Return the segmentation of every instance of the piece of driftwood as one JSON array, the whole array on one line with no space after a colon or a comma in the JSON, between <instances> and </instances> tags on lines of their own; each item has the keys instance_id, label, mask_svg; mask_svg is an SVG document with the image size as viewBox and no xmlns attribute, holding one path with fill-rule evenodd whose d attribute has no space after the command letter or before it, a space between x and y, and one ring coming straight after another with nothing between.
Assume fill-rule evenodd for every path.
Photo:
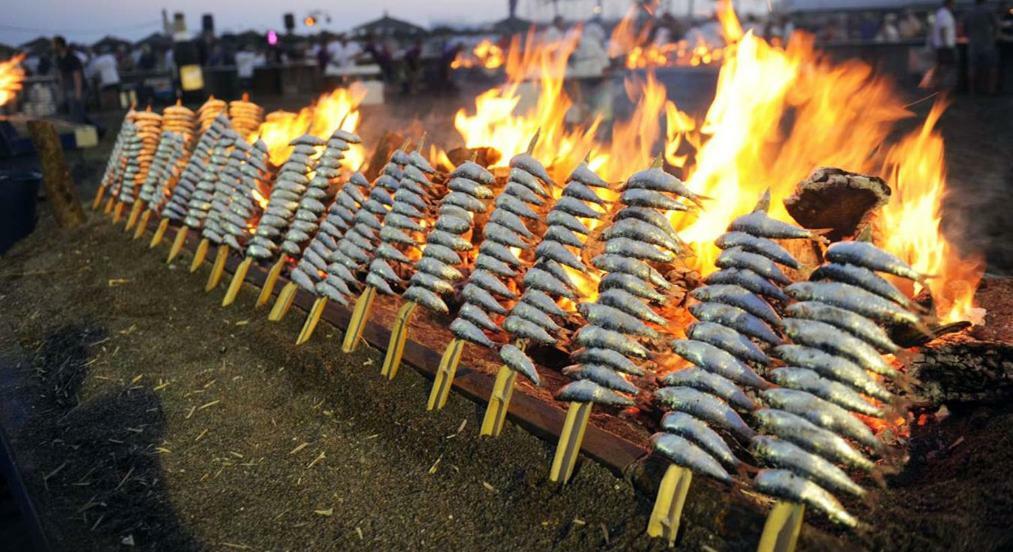
<instances>
[{"instance_id":1,"label":"piece of driftwood","mask_svg":"<svg viewBox=\"0 0 1013 552\"><path fill-rule=\"evenodd\" d=\"M58 225L62 228L70 228L78 226L85 222L85 213L77 194L74 182L70 175L58 134L55 127L51 122L42 120L30 120L27 125L33 144L39 157L43 175L43 183L49 203L52 207Z\"/></svg>"},{"instance_id":2,"label":"piece of driftwood","mask_svg":"<svg viewBox=\"0 0 1013 552\"><path fill-rule=\"evenodd\" d=\"M880 178L850 172L835 168L822 167L814 170L810 176L798 184L793 195L783 201L788 212L801 226L811 229L827 229L826 237L834 241L855 235L868 220L874 210L886 203L891 193L887 184Z\"/></svg>"}]
</instances>

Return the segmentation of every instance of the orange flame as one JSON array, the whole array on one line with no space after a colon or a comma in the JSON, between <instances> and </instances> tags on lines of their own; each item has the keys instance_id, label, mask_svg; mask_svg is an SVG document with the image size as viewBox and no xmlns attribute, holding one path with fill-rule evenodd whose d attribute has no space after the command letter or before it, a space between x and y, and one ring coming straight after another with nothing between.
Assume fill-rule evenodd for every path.
<instances>
[{"instance_id":1,"label":"orange flame","mask_svg":"<svg viewBox=\"0 0 1013 552\"><path fill-rule=\"evenodd\" d=\"M288 143L306 132L326 140L338 127L353 133L358 126L360 118L358 107L367 92L361 84L354 83L350 87L336 89L319 97L315 103L302 109L297 113L277 111L268 114L258 130L253 136L259 136L267 144L271 162L276 166L280 165L288 158L292 150ZM364 148L358 144L352 144L349 150L345 152L345 167L359 168L365 158Z\"/></svg>"},{"instance_id":2,"label":"orange flame","mask_svg":"<svg viewBox=\"0 0 1013 552\"><path fill-rule=\"evenodd\" d=\"M638 30L637 18L642 10L653 16L653 11L649 5L633 5L613 30L610 40L608 53L610 58L625 56L625 66L630 69L664 66L692 66L707 65L719 62L734 51L734 44L743 38L743 30L734 12L734 8L729 0L721 0L718 4L715 14L721 37L719 41L708 40L708 35L702 32L691 33L690 38L671 43L651 41L654 20L650 19Z\"/></svg>"},{"instance_id":3,"label":"orange flame","mask_svg":"<svg viewBox=\"0 0 1013 552\"><path fill-rule=\"evenodd\" d=\"M479 42L470 52L462 51L457 54L451 64L451 69L469 68L478 66L492 70L503 66L505 62L505 55L503 49L497 44L486 38Z\"/></svg>"},{"instance_id":4,"label":"orange flame","mask_svg":"<svg viewBox=\"0 0 1013 552\"><path fill-rule=\"evenodd\" d=\"M0 107L11 101L22 88L22 84L25 77L25 72L21 65L21 63L25 57L24 53L16 55L7 61L0 62Z\"/></svg>"}]
</instances>

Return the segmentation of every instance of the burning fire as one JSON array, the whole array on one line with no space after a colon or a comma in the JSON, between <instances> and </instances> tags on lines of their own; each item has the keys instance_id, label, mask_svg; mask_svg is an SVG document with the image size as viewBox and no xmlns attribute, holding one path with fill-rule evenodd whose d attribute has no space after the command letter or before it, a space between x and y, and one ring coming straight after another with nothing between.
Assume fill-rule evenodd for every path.
<instances>
[{"instance_id":1,"label":"burning fire","mask_svg":"<svg viewBox=\"0 0 1013 552\"><path fill-rule=\"evenodd\" d=\"M497 69L504 65L506 57L503 50L500 46L488 39L482 39L470 52L464 51L459 52L451 64L452 69L468 68L480 66L486 69Z\"/></svg>"},{"instance_id":2,"label":"burning fire","mask_svg":"<svg viewBox=\"0 0 1013 552\"><path fill-rule=\"evenodd\" d=\"M315 103L295 113L280 111L269 113L254 136L259 136L267 144L272 165L279 166L288 158L292 150L288 143L306 132L326 140L338 128L351 132L355 132L360 120L359 105L367 92L361 84L354 83L350 87L336 89L319 97ZM350 149L344 153L346 166L356 168L362 164L365 158L364 148L359 144L350 144Z\"/></svg>"},{"instance_id":3,"label":"burning fire","mask_svg":"<svg viewBox=\"0 0 1013 552\"><path fill-rule=\"evenodd\" d=\"M22 88L22 83L25 77L25 72L21 65L22 60L26 57L24 53L16 55L7 61L0 62L0 107L11 101Z\"/></svg>"},{"instance_id":4,"label":"burning fire","mask_svg":"<svg viewBox=\"0 0 1013 552\"><path fill-rule=\"evenodd\" d=\"M696 29L686 38L673 43L658 43L651 40L653 25L649 23L637 30L637 17L641 10L646 9L636 5L632 6L618 25L614 28L610 39L609 54L611 58L625 57L624 63L627 68L632 69L666 66L692 66L707 65L719 62L734 51L734 46L743 36L743 31L729 0L722 0L718 4L715 14L717 21L715 26L707 26L702 29ZM711 30L720 32L720 36L706 34ZM653 14L653 8L647 11Z\"/></svg>"}]
</instances>

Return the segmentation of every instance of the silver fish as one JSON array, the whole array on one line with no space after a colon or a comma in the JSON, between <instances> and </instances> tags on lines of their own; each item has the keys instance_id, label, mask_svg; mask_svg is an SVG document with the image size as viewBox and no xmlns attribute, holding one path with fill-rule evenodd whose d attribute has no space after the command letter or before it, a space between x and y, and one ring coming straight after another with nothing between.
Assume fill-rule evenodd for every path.
<instances>
[{"instance_id":1,"label":"silver fish","mask_svg":"<svg viewBox=\"0 0 1013 552\"><path fill-rule=\"evenodd\" d=\"M857 527L859 522L856 518L849 514L835 497L815 483L807 480L789 471L783 470L766 469L760 471L754 479L754 486L762 493L796 502L801 502L827 515L834 522L850 527Z\"/></svg>"},{"instance_id":2,"label":"silver fish","mask_svg":"<svg viewBox=\"0 0 1013 552\"><path fill-rule=\"evenodd\" d=\"M403 293L402 298L407 301L410 301L423 306L431 310L444 314L449 314L449 309L441 297L431 290L421 286L411 286Z\"/></svg>"},{"instance_id":3,"label":"silver fish","mask_svg":"<svg viewBox=\"0 0 1013 552\"><path fill-rule=\"evenodd\" d=\"M655 400L668 409L681 411L694 416L712 425L723 428L745 441L750 441L756 434L738 414L727 404L715 396L687 387L665 387L656 391L654 396Z\"/></svg>"},{"instance_id":4,"label":"silver fish","mask_svg":"<svg viewBox=\"0 0 1013 552\"><path fill-rule=\"evenodd\" d=\"M524 263L511 252L509 248L498 243L486 240L483 240L479 247L479 255L488 255L498 260L516 267L523 267Z\"/></svg>"},{"instance_id":5,"label":"silver fish","mask_svg":"<svg viewBox=\"0 0 1013 552\"><path fill-rule=\"evenodd\" d=\"M823 428L854 440L873 449L878 449L882 446L867 426L855 416L839 406L804 391L785 388L775 388L762 391L761 395L769 406L798 415Z\"/></svg>"},{"instance_id":6,"label":"silver fish","mask_svg":"<svg viewBox=\"0 0 1013 552\"><path fill-rule=\"evenodd\" d=\"M448 281L455 281L463 279L463 274L456 268L431 257L424 256L416 263L416 270L428 273Z\"/></svg>"},{"instance_id":7,"label":"silver fish","mask_svg":"<svg viewBox=\"0 0 1013 552\"><path fill-rule=\"evenodd\" d=\"M875 271L884 272L912 280L923 281L928 276L918 272L898 258L878 248L871 243L858 241L845 241L831 244L826 250L826 259L834 263L862 266Z\"/></svg>"},{"instance_id":8,"label":"silver fish","mask_svg":"<svg viewBox=\"0 0 1013 552\"><path fill-rule=\"evenodd\" d=\"M855 390L850 386L822 377L814 371L806 368L790 367L791 366L773 369L770 374L772 381L783 387L805 391L849 410L869 416L881 418L884 414L883 409L868 402Z\"/></svg>"},{"instance_id":9,"label":"silver fish","mask_svg":"<svg viewBox=\"0 0 1013 552\"><path fill-rule=\"evenodd\" d=\"M457 206L469 212L485 212L487 208L484 202L469 194L456 191L452 191L443 198L443 204Z\"/></svg>"},{"instance_id":10,"label":"silver fish","mask_svg":"<svg viewBox=\"0 0 1013 552\"><path fill-rule=\"evenodd\" d=\"M512 344L505 344L500 349L500 358L508 368L523 375L530 380L536 385L540 385L540 378L534 364L528 356L520 349Z\"/></svg>"},{"instance_id":11,"label":"silver fish","mask_svg":"<svg viewBox=\"0 0 1013 552\"><path fill-rule=\"evenodd\" d=\"M569 197L573 197L580 200L592 202L600 205L604 205L608 202L601 198L590 188L581 182L575 181L570 181L564 188L562 194Z\"/></svg>"},{"instance_id":12,"label":"silver fish","mask_svg":"<svg viewBox=\"0 0 1013 552\"><path fill-rule=\"evenodd\" d=\"M415 219L419 219L425 217L425 213L413 206L403 202L398 202L393 205L391 209L391 214L396 214Z\"/></svg>"},{"instance_id":13,"label":"silver fish","mask_svg":"<svg viewBox=\"0 0 1013 552\"><path fill-rule=\"evenodd\" d=\"M861 266L846 264L829 263L820 266L810 274L810 281L829 280L853 285L897 303L907 309L924 313L926 309L905 295L891 283L871 270Z\"/></svg>"},{"instance_id":14,"label":"silver fish","mask_svg":"<svg viewBox=\"0 0 1013 552\"><path fill-rule=\"evenodd\" d=\"M603 348L593 348L582 348L573 352L572 359L578 362L585 363L590 363L608 366L610 368L628 374L636 376L643 376L646 372L621 353L611 349Z\"/></svg>"},{"instance_id":15,"label":"silver fish","mask_svg":"<svg viewBox=\"0 0 1013 552\"><path fill-rule=\"evenodd\" d=\"M569 275L560 263L550 259L544 258L537 260L536 268L545 271L549 273L571 290L576 290L576 286L572 281Z\"/></svg>"},{"instance_id":16,"label":"silver fish","mask_svg":"<svg viewBox=\"0 0 1013 552\"><path fill-rule=\"evenodd\" d=\"M494 182L494 176L487 169L472 161L465 161L456 167L454 171L451 173L451 177L460 177L486 184Z\"/></svg>"},{"instance_id":17,"label":"silver fish","mask_svg":"<svg viewBox=\"0 0 1013 552\"><path fill-rule=\"evenodd\" d=\"M494 194L490 188L470 179L460 178L454 177L447 184L448 189L454 191L467 194L479 199L488 199L492 198Z\"/></svg>"},{"instance_id":18,"label":"silver fish","mask_svg":"<svg viewBox=\"0 0 1013 552\"><path fill-rule=\"evenodd\" d=\"M688 310L699 320L716 323L729 327L740 333L760 340L773 345L783 344L783 340L763 321L751 314L737 307L719 303L702 302L691 305Z\"/></svg>"},{"instance_id":19,"label":"silver fish","mask_svg":"<svg viewBox=\"0 0 1013 552\"><path fill-rule=\"evenodd\" d=\"M690 296L699 301L707 301L728 304L742 309L776 327L781 327L782 323L780 318L770 306L756 295L742 287L736 285L718 284L698 288L690 292Z\"/></svg>"},{"instance_id":20,"label":"silver fish","mask_svg":"<svg viewBox=\"0 0 1013 552\"><path fill-rule=\"evenodd\" d=\"M639 241L626 238L614 238L609 240L605 244L605 253L610 254L614 254L641 259L665 263L675 260L675 255L672 251L659 249L655 246Z\"/></svg>"},{"instance_id":21,"label":"silver fish","mask_svg":"<svg viewBox=\"0 0 1013 552\"><path fill-rule=\"evenodd\" d=\"M836 355L845 357L853 361L863 368L872 372L892 378L896 378L898 374L897 370L884 360L875 349L861 340L831 325L820 322L802 319L786 318L784 322L785 332L795 343L823 350Z\"/></svg>"},{"instance_id":22,"label":"silver fish","mask_svg":"<svg viewBox=\"0 0 1013 552\"><path fill-rule=\"evenodd\" d=\"M596 219L600 218L603 213L596 210L582 201L572 197L562 196L555 204L554 209L571 215L577 217Z\"/></svg>"},{"instance_id":23,"label":"silver fish","mask_svg":"<svg viewBox=\"0 0 1013 552\"><path fill-rule=\"evenodd\" d=\"M798 415L775 409L762 409L755 412L754 416L762 430L789 441L803 448L830 460L868 471L874 470L874 463L850 445L846 439L832 432L818 426Z\"/></svg>"},{"instance_id":24,"label":"silver fish","mask_svg":"<svg viewBox=\"0 0 1013 552\"><path fill-rule=\"evenodd\" d=\"M379 257L411 265L412 261L400 251L391 245L382 242L376 249L376 255Z\"/></svg>"},{"instance_id":25,"label":"silver fish","mask_svg":"<svg viewBox=\"0 0 1013 552\"><path fill-rule=\"evenodd\" d=\"M560 226L577 233L588 235L591 231L575 216L557 209L553 209L548 214L546 218L546 224L550 226Z\"/></svg>"},{"instance_id":26,"label":"silver fish","mask_svg":"<svg viewBox=\"0 0 1013 552\"><path fill-rule=\"evenodd\" d=\"M486 290L476 285L469 283L462 289L462 296L468 301L476 305L481 307L487 311L505 315L508 311Z\"/></svg>"},{"instance_id":27,"label":"silver fish","mask_svg":"<svg viewBox=\"0 0 1013 552\"><path fill-rule=\"evenodd\" d=\"M455 251L470 251L474 245L470 241L459 236L442 230L437 229L430 232L427 236L427 244L431 245L435 244L444 246Z\"/></svg>"},{"instance_id":28,"label":"silver fish","mask_svg":"<svg viewBox=\"0 0 1013 552\"><path fill-rule=\"evenodd\" d=\"M665 386L684 386L689 387L718 396L737 408L749 411L758 409L758 405L732 381L720 375L710 372L698 367L692 367L667 374L660 382Z\"/></svg>"},{"instance_id":29,"label":"silver fish","mask_svg":"<svg viewBox=\"0 0 1013 552\"><path fill-rule=\"evenodd\" d=\"M782 302L788 302L789 298L781 289L753 271L747 269L727 268L713 273L705 278L705 283L709 285L736 285L756 294L775 299Z\"/></svg>"},{"instance_id":30,"label":"silver fish","mask_svg":"<svg viewBox=\"0 0 1013 552\"><path fill-rule=\"evenodd\" d=\"M810 369L825 377L845 384L875 399L886 402L893 400L893 395L863 369L858 365L846 358L835 356L814 348L797 345L781 345L773 349L774 354L787 364Z\"/></svg>"},{"instance_id":31,"label":"silver fish","mask_svg":"<svg viewBox=\"0 0 1013 552\"><path fill-rule=\"evenodd\" d=\"M459 316L488 331L495 332L500 330L499 326L490 318L482 308L471 303L465 303L461 308L459 312Z\"/></svg>"},{"instance_id":32,"label":"silver fish","mask_svg":"<svg viewBox=\"0 0 1013 552\"><path fill-rule=\"evenodd\" d=\"M615 288L602 291L599 295L597 302L602 305L613 307L645 321L664 326L668 321L664 318L656 313L640 299L623 289Z\"/></svg>"},{"instance_id":33,"label":"silver fish","mask_svg":"<svg viewBox=\"0 0 1013 552\"><path fill-rule=\"evenodd\" d=\"M655 291L650 284L639 278L630 274L618 272L611 272L602 277L599 283L599 290L622 289L634 295L659 303L664 303L666 299L664 295Z\"/></svg>"},{"instance_id":34,"label":"silver fish","mask_svg":"<svg viewBox=\"0 0 1013 552\"><path fill-rule=\"evenodd\" d=\"M572 290L563 282L550 273L538 267L533 267L525 273L523 280L524 287L528 289L534 289L555 294L571 299L575 299L576 297Z\"/></svg>"},{"instance_id":35,"label":"silver fish","mask_svg":"<svg viewBox=\"0 0 1013 552\"><path fill-rule=\"evenodd\" d=\"M690 209L686 205L659 192L646 189L635 188L624 191L620 197L620 201L625 205L658 209L666 211L687 211Z\"/></svg>"},{"instance_id":36,"label":"silver fish","mask_svg":"<svg viewBox=\"0 0 1013 552\"><path fill-rule=\"evenodd\" d=\"M495 209L489 219L489 221L499 224L515 232L525 238L534 238L534 236L518 216L503 209Z\"/></svg>"},{"instance_id":37,"label":"silver fish","mask_svg":"<svg viewBox=\"0 0 1013 552\"><path fill-rule=\"evenodd\" d=\"M672 286L663 275L648 264L639 260L615 254L599 255L591 259L591 265L605 272L619 272L629 274L651 283L664 289L668 289Z\"/></svg>"},{"instance_id":38,"label":"silver fish","mask_svg":"<svg viewBox=\"0 0 1013 552\"><path fill-rule=\"evenodd\" d=\"M615 222L603 232L602 237L607 240L616 237L625 237L663 247L677 253L681 250L680 243L665 231L652 224L637 218L623 218Z\"/></svg>"},{"instance_id":39,"label":"silver fish","mask_svg":"<svg viewBox=\"0 0 1013 552\"><path fill-rule=\"evenodd\" d=\"M469 276L468 282L475 284L494 294L510 299L516 298L516 295L501 281L493 273L480 269L476 269Z\"/></svg>"},{"instance_id":40,"label":"silver fish","mask_svg":"<svg viewBox=\"0 0 1013 552\"><path fill-rule=\"evenodd\" d=\"M339 304L347 306L349 303L347 296L333 286L327 281L322 281L317 284L316 289L317 294L325 296L329 299L334 301Z\"/></svg>"},{"instance_id":41,"label":"silver fish","mask_svg":"<svg viewBox=\"0 0 1013 552\"><path fill-rule=\"evenodd\" d=\"M813 480L818 484L833 490L847 492L860 497L865 496L866 492L861 486L857 484L841 469L827 460L789 442L769 436L760 435L755 438L750 448L754 456L770 467L785 469L803 477Z\"/></svg>"},{"instance_id":42,"label":"silver fish","mask_svg":"<svg viewBox=\"0 0 1013 552\"><path fill-rule=\"evenodd\" d=\"M440 204L438 211L438 216L453 216L465 220L473 221L474 217L474 212L466 210L454 205L449 204L445 202Z\"/></svg>"},{"instance_id":43,"label":"silver fish","mask_svg":"<svg viewBox=\"0 0 1013 552\"><path fill-rule=\"evenodd\" d=\"M746 337L733 329L719 324L702 321L691 324L687 330L687 334L691 339L711 344L724 350L743 360L752 361L762 365L768 364L770 359L751 341Z\"/></svg>"},{"instance_id":44,"label":"silver fish","mask_svg":"<svg viewBox=\"0 0 1013 552\"><path fill-rule=\"evenodd\" d=\"M578 310L588 322L594 325L619 332L646 337L653 339L660 337L658 332L648 326L639 319L616 308L604 305L591 303L579 303Z\"/></svg>"},{"instance_id":45,"label":"silver fish","mask_svg":"<svg viewBox=\"0 0 1013 552\"><path fill-rule=\"evenodd\" d=\"M567 313L560 308L552 298L540 290L534 289L526 289L520 301L533 305L541 311L554 316L561 317L566 317Z\"/></svg>"},{"instance_id":46,"label":"silver fish","mask_svg":"<svg viewBox=\"0 0 1013 552\"><path fill-rule=\"evenodd\" d=\"M401 278L397 275L387 262L380 258L374 258L369 266L369 272L381 277L389 282L396 283L400 282Z\"/></svg>"},{"instance_id":47,"label":"silver fish","mask_svg":"<svg viewBox=\"0 0 1013 552\"><path fill-rule=\"evenodd\" d=\"M535 249L535 258L552 260L564 265L580 270L585 270L585 267L578 257L571 252L562 244L551 240L547 241L543 240Z\"/></svg>"},{"instance_id":48,"label":"silver fish","mask_svg":"<svg viewBox=\"0 0 1013 552\"><path fill-rule=\"evenodd\" d=\"M729 467L736 468L741 464L723 438L703 421L683 412L667 412L661 420L661 427L663 431L681 436L700 447L724 465Z\"/></svg>"},{"instance_id":49,"label":"silver fish","mask_svg":"<svg viewBox=\"0 0 1013 552\"><path fill-rule=\"evenodd\" d=\"M772 218L762 211L755 211L745 215L741 216L732 221L728 230L743 232L753 236L774 239L816 239L816 235L809 231L793 225Z\"/></svg>"},{"instance_id":50,"label":"silver fish","mask_svg":"<svg viewBox=\"0 0 1013 552\"><path fill-rule=\"evenodd\" d=\"M395 295L393 288L389 285L387 281L378 275L372 272L368 272L365 278L365 283L369 286L386 295Z\"/></svg>"},{"instance_id":51,"label":"silver fish","mask_svg":"<svg viewBox=\"0 0 1013 552\"><path fill-rule=\"evenodd\" d=\"M389 243L399 243L411 246L417 245L414 239L406 233L393 226L385 224L383 228L380 231L380 237L381 241Z\"/></svg>"},{"instance_id":52,"label":"silver fish","mask_svg":"<svg viewBox=\"0 0 1013 552\"><path fill-rule=\"evenodd\" d=\"M583 248L585 244L574 232L562 226L550 224L543 235L543 240L555 241L568 246L579 248Z\"/></svg>"},{"instance_id":53,"label":"silver fish","mask_svg":"<svg viewBox=\"0 0 1013 552\"><path fill-rule=\"evenodd\" d=\"M436 293L445 294L451 294L455 291L452 284L433 275L420 271L416 271L411 277L409 281L411 286L420 286L428 289Z\"/></svg>"},{"instance_id":54,"label":"silver fish","mask_svg":"<svg viewBox=\"0 0 1013 552\"><path fill-rule=\"evenodd\" d=\"M716 459L707 452L692 442L679 435L668 433L657 433L651 436L652 449L657 452L675 464L708 476L729 485L733 482L732 478Z\"/></svg>"},{"instance_id":55,"label":"silver fish","mask_svg":"<svg viewBox=\"0 0 1013 552\"><path fill-rule=\"evenodd\" d=\"M660 191L673 193L686 198L698 205L702 205L702 200L706 198L693 192L686 187L681 180L659 168L650 168L633 174L625 184L624 189L642 189Z\"/></svg>"},{"instance_id":56,"label":"silver fish","mask_svg":"<svg viewBox=\"0 0 1013 552\"><path fill-rule=\"evenodd\" d=\"M550 184L555 182L550 178L543 165L530 155L525 153L516 155L509 162L510 167L522 170L541 179L543 181Z\"/></svg>"},{"instance_id":57,"label":"silver fish","mask_svg":"<svg viewBox=\"0 0 1013 552\"><path fill-rule=\"evenodd\" d=\"M722 376L740 385L757 388L768 388L770 384L758 376L753 370L730 353L722 349L708 343L692 340L674 340L669 343L674 353L688 361L704 369Z\"/></svg>"},{"instance_id":58,"label":"silver fish","mask_svg":"<svg viewBox=\"0 0 1013 552\"><path fill-rule=\"evenodd\" d=\"M458 253L452 249L443 245L430 242L423 247L423 256L435 259L449 265L456 265L461 263L461 259Z\"/></svg>"},{"instance_id":59,"label":"silver fish","mask_svg":"<svg viewBox=\"0 0 1013 552\"><path fill-rule=\"evenodd\" d=\"M450 330L455 337L490 348L495 348L495 343L487 337L481 329L471 322L465 319L459 317L450 324Z\"/></svg>"},{"instance_id":60,"label":"silver fish","mask_svg":"<svg viewBox=\"0 0 1013 552\"><path fill-rule=\"evenodd\" d=\"M510 315L515 315L528 320L542 327L551 332L557 332L562 328L553 321L550 315L528 303L521 301L516 304L511 311Z\"/></svg>"},{"instance_id":61,"label":"silver fish","mask_svg":"<svg viewBox=\"0 0 1013 552\"><path fill-rule=\"evenodd\" d=\"M627 356L645 359L650 356L648 350L635 340L621 333L591 325L587 325L580 329L572 340L579 346L612 349Z\"/></svg>"},{"instance_id":62,"label":"silver fish","mask_svg":"<svg viewBox=\"0 0 1013 552\"><path fill-rule=\"evenodd\" d=\"M486 223L483 230L486 240L491 240L509 247L526 248L528 245L521 235L506 227L494 222L490 222Z\"/></svg>"},{"instance_id":63,"label":"silver fish","mask_svg":"<svg viewBox=\"0 0 1013 552\"><path fill-rule=\"evenodd\" d=\"M511 181L516 182L528 188L533 192L541 196L545 197L549 196L544 187L534 175L519 169L513 168L509 171L508 180Z\"/></svg>"},{"instance_id":64,"label":"silver fish","mask_svg":"<svg viewBox=\"0 0 1013 552\"><path fill-rule=\"evenodd\" d=\"M899 350L883 329L871 320L854 312L818 302L805 301L792 304L784 311L791 317L817 321L829 324L845 331L884 352L893 353Z\"/></svg>"},{"instance_id":65,"label":"silver fish","mask_svg":"<svg viewBox=\"0 0 1013 552\"><path fill-rule=\"evenodd\" d=\"M481 254L476 257L475 264L475 269L483 269L505 278L512 278L516 276L517 272L511 268L509 264L503 262L489 255L483 255ZM455 257L458 254L454 253Z\"/></svg>"},{"instance_id":66,"label":"silver fish","mask_svg":"<svg viewBox=\"0 0 1013 552\"><path fill-rule=\"evenodd\" d=\"M504 209L518 216L534 220L539 220L538 214L522 201L508 194L502 193L494 201L496 208Z\"/></svg>"},{"instance_id":67,"label":"silver fish","mask_svg":"<svg viewBox=\"0 0 1013 552\"><path fill-rule=\"evenodd\" d=\"M590 186L602 188L608 188L608 183L596 174L588 167L586 163L580 163L570 175L570 179L580 182Z\"/></svg>"},{"instance_id":68,"label":"silver fish","mask_svg":"<svg viewBox=\"0 0 1013 552\"><path fill-rule=\"evenodd\" d=\"M546 202L540 195L532 191L529 187L513 181L508 181L507 185L504 187L503 194L512 196L526 203L537 205L542 205Z\"/></svg>"},{"instance_id":69,"label":"silver fish","mask_svg":"<svg viewBox=\"0 0 1013 552\"><path fill-rule=\"evenodd\" d=\"M574 379L583 380L589 380L608 388L624 393L634 395L638 393L638 388L633 384L627 380L619 373L606 366L591 364L578 364L565 367L562 369L562 373Z\"/></svg>"},{"instance_id":70,"label":"silver fish","mask_svg":"<svg viewBox=\"0 0 1013 552\"><path fill-rule=\"evenodd\" d=\"M302 288L308 291L314 291L315 287L315 283L301 268L297 267L291 271L289 276L292 281Z\"/></svg>"},{"instance_id":71,"label":"silver fish","mask_svg":"<svg viewBox=\"0 0 1013 552\"><path fill-rule=\"evenodd\" d=\"M556 399L560 401L590 403L618 406L632 406L635 402L629 398L589 380L578 380L565 385L556 395Z\"/></svg>"},{"instance_id":72,"label":"silver fish","mask_svg":"<svg viewBox=\"0 0 1013 552\"><path fill-rule=\"evenodd\" d=\"M556 339L551 335L542 327L522 317L511 314L504 319L502 326L504 330L517 337L523 339L528 339L550 345L555 343Z\"/></svg>"},{"instance_id":73,"label":"silver fish","mask_svg":"<svg viewBox=\"0 0 1013 552\"><path fill-rule=\"evenodd\" d=\"M733 268L750 270L768 279L783 285L791 284L791 280L782 272L772 260L767 257L735 247L736 248L725 249L718 257L714 264L720 268Z\"/></svg>"}]
</instances>

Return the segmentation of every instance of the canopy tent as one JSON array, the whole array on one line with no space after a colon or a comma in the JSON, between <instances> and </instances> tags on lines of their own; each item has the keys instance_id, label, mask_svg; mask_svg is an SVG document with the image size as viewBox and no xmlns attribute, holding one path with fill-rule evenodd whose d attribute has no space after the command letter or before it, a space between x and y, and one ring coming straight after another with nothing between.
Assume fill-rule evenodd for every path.
<instances>
[{"instance_id":1,"label":"canopy tent","mask_svg":"<svg viewBox=\"0 0 1013 552\"><path fill-rule=\"evenodd\" d=\"M350 31L352 35L357 36L375 35L378 36L411 36L424 34L428 31L424 28L406 21L394 18L384 14L384 16L376 20L371 21L355 27Z\"/></svg>"}]
</instances>

